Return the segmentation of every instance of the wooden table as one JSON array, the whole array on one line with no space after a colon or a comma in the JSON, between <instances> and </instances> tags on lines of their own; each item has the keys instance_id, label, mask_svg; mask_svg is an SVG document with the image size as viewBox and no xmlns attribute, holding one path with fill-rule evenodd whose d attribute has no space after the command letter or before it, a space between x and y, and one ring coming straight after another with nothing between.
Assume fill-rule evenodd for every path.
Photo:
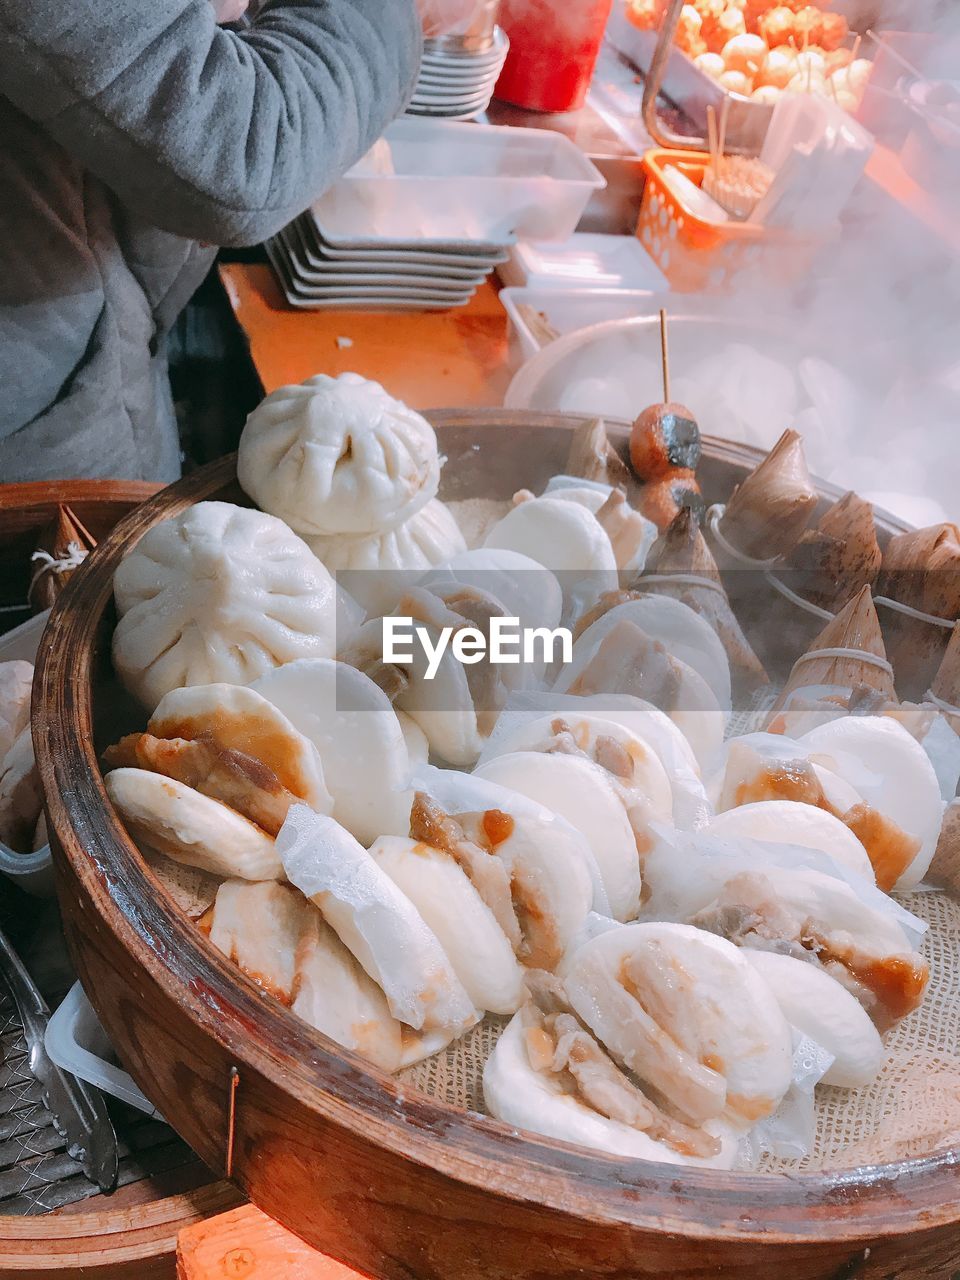
<instances>
[{"instance_id":1,"label":"wooden table","mask_svg":"<svg viewBox=\"0 0 960 1280\"><path fill-rule=\"evenodd\" d=\"M266 265L233 263L220 265L220 277L236 318L246 337L255 368L267 394L284 384L297 383L319 372L335 375L350 369L383 383L392 394L419 409L447 407L499 407L513 373L508 346L507 317L491 281L486 282L467 306L443 312L404 312L304 311L291 308L282 297L270 268Z\"/></svg>"}]
</instances>

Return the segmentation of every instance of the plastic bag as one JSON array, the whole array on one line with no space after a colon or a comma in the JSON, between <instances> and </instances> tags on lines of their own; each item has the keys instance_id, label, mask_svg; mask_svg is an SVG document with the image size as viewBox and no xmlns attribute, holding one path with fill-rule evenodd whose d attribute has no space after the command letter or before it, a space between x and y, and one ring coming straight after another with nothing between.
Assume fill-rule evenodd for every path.
<instances>
[{"instance_id":1,"label":"plastic bag","mask_svg":"<svg viewBox=\"0 0 960 1280\"><path fill-rule=\"evenodd\" d=\"M495 25L500 6L500 0L418 0L418 7L425 37L429 39L449 36L480 38L491 34Z\"/></svg>"}]
</instances>

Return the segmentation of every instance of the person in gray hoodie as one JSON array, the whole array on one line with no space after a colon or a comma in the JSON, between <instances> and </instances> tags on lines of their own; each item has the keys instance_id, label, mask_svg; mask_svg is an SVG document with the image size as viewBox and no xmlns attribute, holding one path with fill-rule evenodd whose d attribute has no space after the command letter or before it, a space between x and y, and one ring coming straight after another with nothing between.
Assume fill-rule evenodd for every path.
<instances>
[{"instance_id":1,"label":"person in gray hoodie","mask_svg":"<svg viewBox=\"0 0 960 1280\"><path fill-rule=\"evenodd\" d=\"M422 45L415 0L266 0L246 31L224 30L209 0L0 0L0 482L69 477L107 477L169 481L179 475L180 455L165 355L168 330L209 269L217 247L259 244L301 212L370 147L410 100Z\"/></svg>"}]
</instances>

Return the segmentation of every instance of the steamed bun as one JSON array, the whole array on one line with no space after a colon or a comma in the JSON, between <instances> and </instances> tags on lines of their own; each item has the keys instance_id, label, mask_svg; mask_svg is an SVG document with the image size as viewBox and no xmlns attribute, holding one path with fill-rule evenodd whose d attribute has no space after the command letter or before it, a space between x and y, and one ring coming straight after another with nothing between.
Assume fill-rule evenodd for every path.
<instances>
[{"instance_id":1,"label":"steamed bun","mask_svg":"<svg viewBox=\"0 0 960 1280\"><path fill-rule=\"evenodd\" d=\"M119 619L113 639L114 667L125 685L151 710L170 690L190 685L215 683L246 684L276 666L303 657L331 657L336 649L336 601L334 580L301 539L273 516L222 502L202 502L152 527L121 563L113 581Z\"/></svg>"},{"instance_id":2,"label":"steamed bun","mask_svg":"<svg viewBox=\"0 0 960 1280\"><path fill-rule=\"evenodd\" d=\"M440 500L432 500L402 525L383 534L357 538L347 536L307 539L309 547L331 572L349 571L345 584L352 597L365 607L370 615L388 612L411 583L409 577L395 577L392 571L422 571L444 563L467 548L455 519Z\"/></svg>"},{"instance_id":3,"label":"steamed bun","mask_svg":"<svg viewBox=\"0 0 960 1280\"><path fill-rule=\"evenodd\" d=\"M322 374L271 393L249 416L239 444L238 474L241 485L262 509L282 519L305 537L379 534L402 523L436 496L440 466L434 430L422 416L389 395L380 385L351 372L335 378Z\"/></svg>"}]
</instances>

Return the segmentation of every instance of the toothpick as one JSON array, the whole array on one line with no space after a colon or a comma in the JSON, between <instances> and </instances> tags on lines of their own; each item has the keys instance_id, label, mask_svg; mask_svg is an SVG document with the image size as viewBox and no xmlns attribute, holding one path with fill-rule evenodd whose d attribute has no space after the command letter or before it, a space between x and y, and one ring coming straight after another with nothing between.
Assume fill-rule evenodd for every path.
<instances>
[{"instance_id":1,"label":"toothpick","mask_svg":"<svg viewBox=\"0 0 960 1280\"><path fill-rule=\"evenodd\" d=\"M665 404L670 402L669 361L668 347L667 314L665 309L661 309L659 313L660 321L661 348L662 366L663 396Z\"/></svg>"},{"instance_id":2,"label":"toothpick","mask_svg":"<svg viewBox=\"0 0 960 1280\"><path fill-rule=\"evenodd\" d=\"M225 1175L227 1179L232 1177L233 1170L236 1121L236 1102L240 1079L238 1069L233 1065L230 1070L228 1089L228 1121L227 1146L225 1164Z\"/></svg>"},{"instance_id":3,"label":"toothpick","mask_svg":"<svg viewBox=\"0 0 960 1280\"><path fill-rule=\"evenodd\" d=\"M872 30L868 30L867 35L895 61L903 67L914 77L922 80L926 78L923 72L921 71L905 57L886 43Z\"/></svg>"},{"instance_id":4,"label":"toothpick","mask_svg":"<svg viewBox=\"0 0 960 1280\"><path fill-rule=\"evenodd\" d=\"M863 39L862 35L858 33L853 46L852 53L851 62L856 60Z\"/></svg>"}]
</instances>

